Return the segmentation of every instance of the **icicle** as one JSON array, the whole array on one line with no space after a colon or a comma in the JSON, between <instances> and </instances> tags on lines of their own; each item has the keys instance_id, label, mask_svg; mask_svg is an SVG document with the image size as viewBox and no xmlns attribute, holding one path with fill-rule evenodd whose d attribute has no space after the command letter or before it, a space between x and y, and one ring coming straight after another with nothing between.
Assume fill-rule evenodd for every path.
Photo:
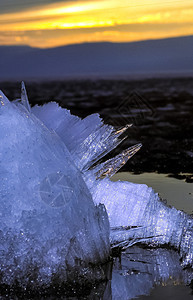
<instances>
[{"instance_id":1,"label":"icicle","mask_svg":"<svg viewBox=\"0 0 193 300\"><path fill-rule=\"evenodd\" d=\"M31 108L29 103L27 94L24 82L22 80L21 85L21 102L29 112L31 112Z\"/></svg>"},{"instance_id":2,"label":"icicle","mask_svg":"<svg viewBox=\"0 0 193 300\"><path fill-rule=\"evenodd\" d=\"M141 148L142 144L137 144L125 150L121 153L114 157L115 158L110 159L96 167L97 172L95 173L96 179L102 178L105 177L110 177L114 175L135 153Z\"/></svg>"}]
</instances>

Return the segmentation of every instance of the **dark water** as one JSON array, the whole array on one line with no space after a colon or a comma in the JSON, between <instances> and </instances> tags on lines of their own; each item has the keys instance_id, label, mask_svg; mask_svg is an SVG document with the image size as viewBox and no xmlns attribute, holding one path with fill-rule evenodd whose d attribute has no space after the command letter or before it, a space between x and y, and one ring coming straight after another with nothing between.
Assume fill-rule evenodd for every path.
<instances>
[{"instance_id":1,"label":"dark water","mask_svg":"<svg viewBox=\"0 0 193 300\"><path fill-rule=\"evenodd\" d=\"M82 117L98 112L104 118L105 122L120 127L128 123L133 123L133 127L127 131L128 137L116 151L112 152L111 156L129 146L139 142L144 143L142 148L123 169L131 173L119 173L114 179L122 179L140 183L146 183L160 193L162 197L167 199L170 204L189 213L193 212L193 190L191 182L193 178L193 78L161 78L163 79L129 80L75 80L59 82L26 82L29 100L32 105L53 101L57 101L61 106L70 109L72 113ZM132 299L136 297L140 299L193 299L191 288L185 285L192 279L192 272L181 268L178 255L175 251L166 249L145 249L134 247L112 259L110 270L113 264L113 272L109 271L109 281L95 286L79 296L72 297L69 299ZM15 99L20 97L20 86L18 82L0 82L0 87L9 99ZM143 172L158 172L173 176L168 178L162 174L147 174ZM49 299L68 299L60 296ZM137 173L142 175L132 175L131 172Z\"/></svg>"}]
</instances>

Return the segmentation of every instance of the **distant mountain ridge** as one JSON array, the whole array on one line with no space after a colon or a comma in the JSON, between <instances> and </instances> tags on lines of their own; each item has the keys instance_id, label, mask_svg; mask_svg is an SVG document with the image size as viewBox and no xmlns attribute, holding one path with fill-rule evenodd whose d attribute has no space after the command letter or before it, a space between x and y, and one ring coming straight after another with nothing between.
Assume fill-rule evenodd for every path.
<instances>
[{"instance_id":1,"label":"distant mountain ridge","mask_svg":"<svg viewBox=\"0 0 193 300\"><path fill-rule=\"evenodd\" d=\"M26 46L0 46L0 80L21 79L29 79L33 78L42 79L55 79L67 77L89 76L93 75L100 76L112 76L121 75L144 74L175 73L193 73L193 36L182 37L126 43L113 43L107 42L78 44L46 49L33 48Z\"/></svg>"}]
</instances>

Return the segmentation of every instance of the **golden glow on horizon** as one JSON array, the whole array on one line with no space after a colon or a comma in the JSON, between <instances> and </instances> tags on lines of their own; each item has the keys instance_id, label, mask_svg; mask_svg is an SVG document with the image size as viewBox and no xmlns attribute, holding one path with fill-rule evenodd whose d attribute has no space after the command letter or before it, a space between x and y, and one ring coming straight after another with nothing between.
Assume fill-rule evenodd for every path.
<instances>
[{"instance_id":1,"label":"golden glow on horizon","mask_svg":"<svg viewBox=\"0 0 193 300\"><path fill-rule=\"evenodd\" d=\"M53 4L38 7L20 12L0 14L0 45L15 44L25 44L37 47L51 47L73 43L103 41L123 42L139 40L160 38L193 34L193 4L191 0L180 1L140 0L132 1L124 0L120 1L112 0L96 1L78 1L60 2Z\"/></svg>"}]
</instances>

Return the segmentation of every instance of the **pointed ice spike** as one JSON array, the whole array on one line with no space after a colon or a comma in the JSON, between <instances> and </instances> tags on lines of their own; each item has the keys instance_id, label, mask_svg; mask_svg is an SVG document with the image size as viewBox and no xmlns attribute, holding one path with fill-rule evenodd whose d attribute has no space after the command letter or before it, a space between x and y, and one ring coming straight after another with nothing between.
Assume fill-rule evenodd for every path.
<instances>
[{"instance_id":1,"label":"pointed ice spike","mask_svg":"<svg viewBox=\"0 0 193 300\"><path fill-rule=\"evenodd\" d=\"M135 153L141 148L142 144L137 144L125 150L121 153L114 157L115 158L110 159L96 167L97 172L95 173L96 179L102 178L105 177L110 177L114 175Z\"/></svg>"},{"instance_id":2,"label":"pointed ice spike","mask_svg":"<svg viewBox=\"0 0 193 300\"><path fill-rule=\"evenodd\" d=\"M115 133L115 135L118 135L119 136L123 134L128 128L132 127L132 124L128 124L122 128L118 129Z\"/></svg>"},{"instance_id":3,"label":"pointed ice spike","mask_svg":"<svg viewBox=\"0 0 193 300\"><path fill-rule=\"evenodd\" d=\"M11 103L9 101L8 99L0 89L0 107L5 106L6 103L6 105Z\"/></svg>"},{"instance_id":4,"label":"pointed ice spike","mask_svg":"<svg viewBox=\"0 0 193 300\"><path fill-rule=\"evenodd\" d=\"M96 168L92 166L103 157L119 145L126 137L122 139L117 138L120 136L116 132L113 127L104 125L98 131L93 134L89 135L86 140L82 142L83 148L86 145L87 148L81 149L81 144L78 150L85 154L82 156L81 154L81 159L79 165L78 164L79 169L84 170L84 171L92 168ZM77 158L77 154L76 152L76 156Z\"/></svg>"},{"instance_id":5,"label":"pointed ice spike","mask_svg":"<svg viewBox=\"0 0 193 300\"><path fill-rule=\"evenodd\" d=\"M29 112L31 112L31 108L29 103L27 94L24 82L22 80L21 85L21 102Z\"/></svg>"}]
</instances>

